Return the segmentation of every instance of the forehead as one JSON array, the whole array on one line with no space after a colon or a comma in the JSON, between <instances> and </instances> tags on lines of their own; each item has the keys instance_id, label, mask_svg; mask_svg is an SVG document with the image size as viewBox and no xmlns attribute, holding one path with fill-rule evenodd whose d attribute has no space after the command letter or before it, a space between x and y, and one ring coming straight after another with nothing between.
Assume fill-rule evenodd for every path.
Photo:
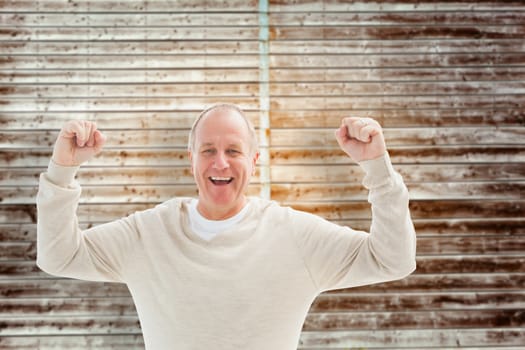
<instances>
[{"instance_id":1,"label":"forehead","mask_svg":"<svg viewBox=\"0 0 525 350\"><path fill-rule=\"evenodd\" d=\"M224 139L230 140L230 142L237 141L235 142L249 143L249 138L250 136L247 124L243 117L236 110L229 108L217 108L206 113L199 122L195 131L196 141L198 144L214 142Z\"/></svg>"}]
</instances>

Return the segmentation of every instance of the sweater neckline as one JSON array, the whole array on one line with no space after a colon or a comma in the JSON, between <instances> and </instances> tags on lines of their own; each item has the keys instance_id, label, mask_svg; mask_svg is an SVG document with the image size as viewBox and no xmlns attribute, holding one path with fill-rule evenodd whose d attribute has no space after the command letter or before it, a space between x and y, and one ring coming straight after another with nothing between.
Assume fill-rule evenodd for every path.
<instances>
[{"instance_id":1,"label":"sweater neckline","mask_svg":"<svg viewBox=\"0 0 525 350\"><path fill-rule=\"evenodd\" d=\"M251 204L251 202L247 201L243 208L236 214L228 219L220 220L211 220L204 217L199 211L197 207L198 205L198 199L192 199L190 202L189 211L190 225L194 233L196 233L205 240L209 240L222 233L232 229L236 228L237 224L242 220L248 211Z\"/></svg>"},{"instance_id":2,"label":"sweater neckline","mask_svg":"<svg viewBox=\"0 0 525 350\"><path fill-rule=\"evenodd\" d=\"M180 212L181 224L183 231L182 233L190 240L199 245L208 247L213 246L235 246L252 237L255 233L260 217L257 213L264 209L259 200L253 197L247 197L248 202L246 205L247 207L242 219L234 225L233 230L224 231L208 240L203 238L195 232L193 230L191 226L190 217L189 213L191 209L191 204L192 198L186 198L181 200L179 206Z\"/></svg>"}]
</instances>

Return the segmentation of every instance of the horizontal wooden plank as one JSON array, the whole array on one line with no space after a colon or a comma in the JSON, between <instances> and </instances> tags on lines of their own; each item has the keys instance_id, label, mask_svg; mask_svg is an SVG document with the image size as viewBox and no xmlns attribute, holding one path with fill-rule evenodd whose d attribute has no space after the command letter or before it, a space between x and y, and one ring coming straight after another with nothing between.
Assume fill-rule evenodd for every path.
<instances>
[{"instance_id":1,"label":"horizontal wooden plank","mask_svg":"<svg viewBox=\"0 0 525 350\"><path fill-rule=\"evenodd\" d=\"M522 9L521 1L508 1L503 4L498 1L478 1L475 5L467 1L453 1L444 3L408 1L401 3L386 3L382 1L352 2L325 2L321 3L310 0L303 0L299 1L271 1L269 10L276 13L305 11L303 12L320 11L333 12L356 11L409 11L413 12L434 11L474 11L505 10L509 11ZM200 12L204 10L212 12L222 12L226 9L230 12L236 12L257 11L257 5L256 1L230 1L226 4L221 1L208 1L204 3L196 3L190 0L167 1L146 3L142 0L132 0L124 2L113 1L109 2L92 2L85 0L76 0L70 3L63 0L49 0L40 5L39 12L45 13L50 12L124 12L129 13L158 12L170 8L174 12ZM34 3L29 0L7 0L3 6L3 11L16 12L34 12Z\"/></svg>"},{"instance_id":2,"label":"horizontal wooden plank","mask_svg":"<svg viewBox=\"0 0 525 350\"><path fill-rule=\"evenodd\" d=\"M394 163L442 163L452 164L473 162L471 163L491 163L495 162L500 163L521 163L525 161L525 148L520 145L510 146L502 146L494 145L492 146L453 146L449 147L445 146L435 147L388 147L389 154ZM339 149L315 148L308 149L286 148L280 148L276 147L270 149L270 155L272 164L320 165L329 164L351 164L350 158Z\"/></svg>"},{"instance_id":3,"label":"horizontal wooden plank","mask_svg":"<svg viewBox=\"0 0 525 350\"><path fill-rule=\"evenodd\" d=\"M206 53L193 55L149 55L145 56L127 55L82 55L68 56L64 55L12 56L0 56L0 66L6 69L20 70L43 69L66 69L70 70L81 69L139 69L143 70L150 69L176 69L237 68L243 69L248 68L257 68L259 65L259 55L255 54L215 55L211 58Z\"/></svg>"},{"instance_id":4,"label":"horizontal wooden plank","mask_svg":"<svg viewBox=\"0 0 525 350\"><path fill-rule=\"evenodd\" d=\"M0 72L0 83L37 83L50 84L57 83L61 84L66 83L88 83L92 84L105 83L145 83L149 82L162 83L184 83L193 82L202 83L203 81L222 82L257 82L259 78L259 73L258 69L242 69L236 68L232 69L224 68L192 70L181 69L145 70L126 69L96 70L42 70L37 69L21 71L19 70L4 70ZM126 110L125 106L119 110Z\"/></svg>"},{"instance_id":5,"label":"horizontal wooden plank","mask_svg":"<svg viewBox=\"0 0 525 350\"><path fill-rule=\"evenodd\" d=\"M12 97L33 97L43 98L47 97L52 98L58 97L75 98L117 97L140 98L161 97L184 96L259 96L259 84L255 83L218 83L220 84L208 83L150 84L139 83L134 84L74 84L32 85L6 85L2 87L3 94Z\"/></svg>"},{"instance_id":6,"label":"horizontal wooden plank","mask_svg":"<svg viewBox=\"0 0 525 350\"><path fill-rule=\"evenodd\" d=\"M364 25L378 27L393 26L403 24L414 26L437 26L450 25L448 26L460 25L464 26L471 25L478 25L482 23L485 25L519 25L525 22L525 13L518 11L513 12L479 11L443 11L407 12L398 11L392 12L388 11L368 12L349 12L331 12L327 11L319 12L271 12L269 16L269 25L278 27L301 26L305 27L312 26L346 26L350 24L357 25Z\"/></svg>"},{"instance_id":7,"label":"horizontal wooden plank","mask_svg":"<svg viewBox=\"0 0 525 350\"><path fill-rule=\"evenodd\" d=\"M118 283L108 283L92 282L69 279L59 279L55 278L39 279L16 279L14 276L10 278L0 280L0 295L4 298L32 298L30 299L40 298L129 298L130 294L126 285Z\"/></svg>"},{"instance_id":8,"label":"horizontal wooden plank","mask_svg":"<svg viewBox=\"0 0 525 350\"><path fill-rule=\"evenodd\" d=\"M409 107L401 110L366 109L354 110L308 110L270 111L271 127L276 128L311 128L332 127L341 123L342 118L347 116L370 117L375 119L384 127L433 127L490 126L506 126L510 125L521 126L525 120L525 111L513 109L484 109L480 108L466 109L413 109Z\"/></svg>"},{"instance_id":9,"label":"horizontal wooden plank","mask_svg":"<svg viewBox=\"0 0 525 350\"><path fill-rule=\"evenodd\" d=\"M441 238L431 237L418 237L417 248L418 255L459 254L466 256L476 254L519 254L525 252L525 236L504 237L500 236L493 237L487 236L477 237L472 236L468 237L445 237Z\"/></svg>"},{"instance_id":10,"label":"horizontal wooden plank","mask_svg":"<svg viewBox=\"0 0 525 350\"><path fill-rule=\"evenodd\" d=\"M440 310L432 311L386 312L365 312L317 313L309 314L306 318L303 327L303 331L336 331L370 329L394 329L398 330L407 329L418 329L447 328L463 329L468 328L489 328L496 324L501 328L509 327L518 328L525 326L525 317L520 309L512 309L510 310L480 310L444 311Z\"/></svg>"},{"instance_id":11,"label":"horizontal wooden plank","mask_svg":"<svg viewBox=\"0 0 525 350\"><path fill-rule=\"evenodd\" d=\"M338 109L342 110L367 109L403 109L407 107L411 108L434 109L469 108L479 109L480 108L520 108L525 107L525 100L524 95L494 94L490 95L429 95L397 96L355 96L351 98L340 96L311 97L307 98L296 96L276 96L271 99L270 104L270 109L281 110ZM36 102L34 107L32 101L24 101L27 107L12 100L6 103L5 110L26 110L30 108L43 109L45 105L50 109L63 109L62 105L56 106L46 102L40 103ZM161 107L156 104L154 99L150 104L154 107ZM119 101L112 102L115 104ZM56 101L60 103L63 101ZM95 107L94 110L99 109Z\"/></svg>"},{"instance_id":12,"label":"horizontal wooden plank","mask_svg":"<svg viewBox=\"0 0 525 350\"><path fill-rule=\"evenodd\" d=\"M99 350L144 350L144 344L142 334L126 335L121 334L113 335L98 334L96 335L62 335L50 336L46 335L42 336L15 336L11 337L5 336L0 337L0 346L6 350L32 350L36 349L43 350L61 350L65 348L72 350L94 349Z\"/></svg>"},{"instance_id":13,"label":"horizontal wooden plank","mask_svg":"<svg viewBox=\"0 0 525 350\"><path fill-rule=\"evenodd\" d=\"M468 11L460 12L431 11L414 13L392 12L299 12L293 13L273 12L269 13L269 26L318 26L322 25L339 26L354 24L380 27L404 24L413 26L448 25L477 25L481 23L488 25L519 25L525 21L525 15L521 12ZM27 13L8 13L0 14L0 22L7 26L115 26L119 27L138 26L203 26L215 26L228 25L243 26L258 25L257 13L172 13L149 13L145 8L143 12L133 13L78 13L64 12L59 14L42 12L41 14Z\"/></svg>"},{"instance_id":14,"label":"horizontal wooden plank","mask_svg":"<svg viewBox=\"0 0 525 350\"><path fill-rule=\"evenodd\" d=\"M114 315L112 316L97 316L96 322L91 316L60 318L53 317L50 321L41 316L29 318L0 318L0 336L19 336L42 335L66 335L89 334L93 335L100 334L141 334L138 316L124 316Z\"/></svg>"},{"instance_id":15,"label":"horizontal wooden plank","mask_svg":"<svg viewBox=\"0 0 525 350\"><path fill-rule=\"evenodd\" d=\"M323 83L319 82L311 83L280 83L270 84L270 94L273 96L303 96L307 97L326 96L380 95L431 95L454 94L464 95L465 94L500 94L504 93L515 94L521 94L525 93L525 82L500 81L474 82L401 82L392 83L388 82L375 82L371 83L363 82L357 82Z\"/></svg>"},{"instance_id":16,"label":"horizontal wooden plank","mask_svg":"<svg viewBox=\"0 0 525 350\"><path fill-rule=\"evenodd\" d=\"M231 103L239 105L241 108L252 109L258 108L260 98L256 97L237 96L236 95L215 97L211 96L193 97L175 97L175 96L163 98L158 97L152 98L101 98L89 99L43 98L39 99L27 98L21 98L6 100L0 100L0 105L3 105L4 111L86 111L106 111L113 110L144 111L149 109L158 110L183 109L181 110L194 109L201 109L205 106L211 105L215 103Z\"/></svg>"},{"instance_id":17,"label":"horizontal wooden plank","mask_svg":"<svg viewBox=\"0 0 525 350\"><path fill-rule=\"evenodd\" d=\"M111 53L125 55L160 55L165 54L169 55L200 54L206 53L210 55L217 55L237 53L240 54L259 54L258 42L254 41L236 41L234 37L229 40L215 41L202 40L194 41L146 41L142 40L117 42L113 41L98 42L60 41L34 42L35 41L16 41L0 42L0 51L5 55L27 55L31 54L50 55L64 54L65 55L97 55ZM510 44L511 40L504 40L509 43L506 50L515 51L519 51L514 44ZM500 40L499 43L503 44Z\"/></svg>"},{"instance_id":18,"label":"horizontal wooden plank","mask_svg":"<svg viewBox=\"0 0 525 350\"><path fill-rule=\"evenodd\" d=\"M383 27L362 25L358 24L353 26L327 26L327 25L312 27L305 26L289 27L270 27L270 39L275 41L280 40L296 40L321 39L325 38L345 40L346 39L366 39L370 40L379 39L384 40L433 39L446 40L474 38L485 39L516 39L522 37L525 33L525 28L522 23L516 25L502 26L473 24L469 26L447 25L410 26L406 25L387 26Z\"/></svg>"},{"instance_id":19,"label":"horizontal wooden plank","mask_svg":"<svg viewBox=\"0 0 525 350\"><path fill-rule=\"evenodd\" d=\"M417 258L417 270L419 274L452 273L486 273L490 272L507 273L520 273L525 272L525 256L519 254L514 256L510 255L495 256L486 254L476 256L454 255L448 256L444 255L436 256L422 256Z\"/></svg>"},{"instance_id":20,"label":"horizontal wooden plank","mask_svg":"<svg viewBox=\"0 0 525 350\"><path fill-rule=\"evenodd\" d=\"M459 0L442 2L409 0L401 2L396 1L388 2L375 0L375 1L344 2L336 1L328 1L320 2L312 0L270 0L270 11L278 13L287 12L355 12L361 11L364 12L376 11L387 12L402 12L406 11L411 12L416 16L419 12L432 11L466 11L470 12L474 11L505 10L510 11L517 10L521 10L523 5L521 1L507 1L503 4L498 1L492 1L488 0L478 1L474 4L472 2Z\"/></svg>"},{"instance_id":21,"label":"horizontal wooden plank","mask_svg":"<svg viewBox=\"0 0 525 350\"><path fill-rule=\"evenodd\" d=\"M32 350L38 347L41 350L59 350L63 347L74 350L80 350L88 348L100 350L142 350L144 346L141 335L111 335L97 334L99 335L53 336L4 337L0 338L0 344L4 350ZM502 346L501 349L510 350L522 350L518 343L522 338L515 339L518 331L492 330L488 331L490 335L482 335L483 330L475 332L469 330L466 335L462 330L457 335L449 330L436 330L432 331L424 331L423 337L442 337L450 346L438 346L442 350L452 350L457 348L454 341L468 337L470 344L474 343L474 339L482 338L480 342L487 338L492 337L488 345L497 346ZM407 342L403 345L389 344L388 340L396 334L392 331L374 331L369 335L370 331L343 332L351 339L356 339L355 343L348 339L348 343L356 344L358 340L362 344L368 344L374 341L374 348L385 350L407 350L411 349L409 341L411 331L400 331L402 338L398 343ZM305 332L303 337L307 342L299 346L298 350L315 349L320 349L315 343L321 341L320 332ZM501 342L505 338L511 338L517 346L509 346ZM478 350L479 346L460 345L463 350ZM325 346L335 349L342 349L333 343ZM327 341L334 341L332 337L328 336ZM333 334L338 339L342 336ZM499 343L495 342L494 338L499 339ZM314 344L308 345L308 340ZM415 339L424 339L418 337Z\"/></svg>"},{"instance_id":22,"label":"horizontal wooden plank","mask_svg":"<svg viewBox=\"0 0 525 350\"><path fill-rule=\"evenodd\" d=\"M2 87L2 91L5 95L15 98L29 97L38 98L76 97L83 98L110 97L118 97L122 96L143 98L156 97L185 96L219 96L224 95L255 96L259 95L259 84L253 83L197 83L157 84L153 83L113 84L55 84L51 85L13 84L6 84ZM392 83L386 82L380 83L352 82L330 83L284 83L270 84L270 95L275 96L303 96L307 97L328 96L343 96L408 95L435 95L458 94L480 95L491 94L525 94L525 82L506 81L502 82L487 82L402 82Z\"/></svg>"},{"instance_id":23,"label":"horizontal wooden plank","mask_svg":"<svg viewBox=\"0 0 525 350\"><path fill-rule=\"evenodd\" d=\"M172 184L183 185L194 184L195 182L190 167L136 167L124 168L120 167L110 168L95 168L82 166L78 171L77 179L81 186L90 185L110 185L119 186L123 184L130 185L168 185ZM0 186L26 186L37 185L40 173L46 171L45 167L43 168L10 168L0 173ZM258 171L256 177L251 178L253 183L258 182Z\"/></svg>"},{"instance_id":24,"label":"horizontal wooden plank","mask_svg":"<svg viewBox=\"0 0 525 350\"><path fill-rule=\"evenodd\" d=\"M39 4L38 12L42 13L53 12L63 12L67 13L72 12L102 12L113 13L117 12L132 13L165 12L167 8L174 12L200 12L204 11L211 12L238 12L257 11L257 2L254 0L230 0L226 3L219 0L208 0L202 3L189 0L170 0L146 2L143 0L128 0L124 2L114 1L94 2L87 0L77 0L73 1L59 0L47 0ZM35 12L34 2L30 0L5 0L3 4L3 12Z\"/></svg>"},{"instance_id":25,"label":"horizontal wooden plank","mask_svg":"<svg viewBox=\"0 0 525 350\"><path fill-rule=\"evenodd\" d=\"M485 261L481 255L477 261L478 265L476 267L476 258L470 257L471 258L449 257L450 264L446 264L447 269L452 267L452 263L455 259L459 264L454 263L457 272L452 272L444 270L440 270L440 263L439 259L434 262L434 273L428 273L426 262L430 261L432 257L419 258L416 271L411 275L401 280L380 284L330 292L328 293L333 293L346 292L350 293L361 292L377 292L387 293L396 291L405 292L409 291L416 292L416 291L428 293L434 291L489 291L504 290L523 291L522 287L525 280L525 275L515 271L522 268L518 260L513 263L511 257L505 258L509 264L506 267L504 261L500 261L500 264L494 264L495 260L491 256ZM462 260L467 266L463 267L460 265Z\"/></svg>"},{"instance_id":26,"label":"horizontal wooden plank","mask_svg":"<svg viewBox=\"0 0 525 350\"><path fill-rule=\"evenodd\" d=\"M2 223L0 225L0 242L13 242L11 241L23 242L36 241L36 225L32 224L28 224L14 225Z\"/></svg>"},{"instance_id":27,"label":"horizontal wooden plank","mask_svg":"<svg viewBox=\"0 0 525 350\"><path fill-rule=\"evenodd\" d=\"M300 40L272 41L268 42L270 55L283 54L390 54L396 53L405 55L410 53L423 54L471 53L475 52L484 53L499 53L522 52L525 48L525 43L520 39L469 39L447 41L430 39L410 40L332 40L326 38L322 40ZM207 53L217 55L237 53L242 54L259 54L258 41L235 41L235 37L229 40L217 41L143 41L97 42L59 41L35 42L31 41L18 41L0 42L0 51L5 55L27 55L31 54L48 55L98 55L112 52L116 54L151 55L174 54L178 55Z\"/></svg>"},{"instance_id":28,"label":"horizontal wooden plank","mask_svg":"<svg viewBox=\"0 0 525 350\"><path fill-rule=\"evenodd\" d=\"M430 66L434 67L465 66L508 65L522 65L525 61L525 54L521 53L453 53L443 54L439 53L427 54L377 54L369 55L355 54L347 55L343 54L305 55L285 55L283 54L270 56L270 67L275 68L343 68L349 67L356 68L387 67L419 67L426 68Z\"/></svg>"},{"instance_id":29,"label":"horizontal wooden plank","mask_svg":"<svg viewBox=\"0 0 525 350\"><path fill-rule=\"evenodd\" d=\"M523 216L525 213L525 202L521 200L482 200L442 200L424 201L412 200L410 203L410 209L412 217L416 219L421 218L425 219L432 218L437 219L450 218L468 218L505 217L510 218ZM364 202L353 202L349 201L333 203L319 202L283 202L283 204L290 205L294 208L315 214L330 220L357 218L371 218L369 204Z\"/></svg>"},{"instance_id":30,"label":"horizontal wooden plank","mask_svg":"<svg viewBox=\"0 0 525 350\"><path fill-rule=\"evenodd\" d=\"M105 146L109 148L120 147L143 147L143 146L156 148L171 147L182 148L187 147L188 141L189 130L171 129L145 129L139 130L102 130L107 138ZM0 133L0 147L5 148L38 148L39 146L45 148L52 147L57 139L58 131L37 131L21 130L19 131L5 131Z\"/></svg>"},{"instance_id":31,"label":"horizontal wooden plank","mask_svg":"<svg viewBox=\"0 0 525 350\"><path fill-rule=\"evenodd\" d=\"M0 74L0 82L7 84L72 84L76 83L105 84L127 83L136 84L153 82L158 83L201 83L206 80L214 83L237 82L259 82L258 69L240 69L216 68L187 70L182 69L144 70L129 69L109 70L23 70L3 70ZM513 81L519 81L525 79L525 68L518 67L440 68L392 68L379 67L369 69L357 68L293 69L270 69L270 79L274 82L333 82L364 81L373 82L382 81L460 81L464 80L473 81L491 81L495 79ZM412 108L415 106L406 106Z\"/></svg>"},{"instance_id":32,"label":"horizontal wooden plank","mask_svg":"<svg viewBox=\"0 0 525 350\"><path fill-rule=\"evenodd\" d=\"M0 110L0 129L6 129L10 130L23 129L45 130L54 129L59 130L65 122L75 119L80 120L91 120L96 121L98 127L102 129L158 129L162 128L175 129L185 129L189 130L196 118L206 106L202 106L198 109L162 111L150 111L134 112L122 110L111 112L94 112L86 111L82 112L78 111L72 112L53 112L33 113L35 112L6 113ZM259 110L244 110L247 117L251 120L255 127L259 126Z\"/></svg>"},{"instance_id":33,"label":"horizontal wooden plank","mask_svg":"<svg viewBox=\"0 0 525 350\"><path fill-rule=\"evenodd\" d=\"M77 13L67 12L67 7L61 7L62 13L48 13L44 12L38 13L0 13L0 22L4 26L18 27L22 26L41 27L60 27L64 26L73 27L99 26L124 27L146 26L179 27L204 26L210 27L221 26L258 26L258 18L257 13L215 13L211 12L201 13L176 13L172 12L166 13L149 13L145 7L142 12L130 13ZM495 25L504 20L506 24L512 24L513 18L519 18L519 13L512 17L492 16L484 16L480 14L476 16L462 16L463 20L475 19L480 17L491 20ZM179 10L178 6L172 9Z\"/></svg>"},{"instance_id":34,"label":"horizontal wooden plank","mask_svg":"<svg viewBox=\"0 0 525 350\"><path fill-rule=\"evenodd\" d=\"M519 328L511 329L500 329L493 327L485 329L467 329L463 330L451 329L384 330L333 331L335 332L320 331L302 332L298 349L321 349L362 348L377 348L381 349L385 346L390 349L407 348L422 348L421 344L430 349L437 348L444 349L444 347L467 347L471 346L476 348L490 346L521 346L525 341L525 331Z\"/></svg>"},{"instance_id":35,"label":"horizontal wooden plank","mask_svg":"<svg viewBox=\"0 0 525 350\"><path fill-rule=\"evenodd\" d=\"M131 296L126 297L113 297L109 298L105 297L85 298L45 298L37 299L33 298L19 299L3 299L0 314L0 319L5 319L9 317L18 317L22 318L29 317L35 317L41 315L56 317L69 317L73 318L86 316L90 316L94 318L100 316L115 316L119 315L128 316L138 316Z\"/></svg>"},{"instance_id":36,"label":"horizontal wooden plank","mask_svg":"<svg viewBox=\"0 0 525 350\"><path fill-rule=\"evenodd\" d=\"M418 237L427 235L432 236L440 235L447 236L452 236L473 235L477 237L485 235L525 235L525 218L516 217L512 219L501 218L471 219L444 220L432 219L414 220L414 223Z\"/></svg>"},{"instance_id":37,"label":"horizontal wooden plank","mask_svg":"<svg viewBox=\"0 0 525 350\"><path fill-rule=\"evenodd\" d=\"M411 183L407 185L411 200L463 200L464 198L485 200L490 199L499 199L503 200L523 198L525 193L525 181L504 183L498 182L467 182L445 183ZM332 203L342 201L362 201L368 199L368 191L362 185L353 183L331 183L322 184L304 184L300 183L288 184L272 184L271 189L272 199L283 202L292 202L296 201L305 202L311 201ZM17 196L17 192L20 193L20 203L27 203L23 188L0 188L0 197L3 198L3 203L13 203L12 198ZM112 191L108 190L108 197Z\"/></svg>"},{"instance_id":38,"label":"horizontal wooden plank","mask_svg":"<svg viewBox=\"0 0 525 350\"><path fill-rule=\"evenodd\" d=\"M386 81L482 81L504 80L515 81L523 80L525 76L525 68L517 66L510 67L487 66L484 65L476 67L451 66L435 67L378 67L370 68L334 67L302 68L298 69L294 68L270 68L270 80L275 83L280 82L336 82L359 81L367 82Z\"/></svg>"},{"instance_id":39,"label":"horizontal wooden plank","mask_svg":"<svg viewBox=\"0 0 525 350\"><path fill-rule=\"evenodd\" d=\"M405 183L434 182L485 181L496 180L520 181L525 179L525 167L519 163L484 164L470 163L466 164L419 164L415 165L403 164L397 164L393 167L402 175ZM348 165L344 164L336 165L289 165L282 164L270 166L272 184L291 183L339 183L344 182L348 183L359 182L363 179L364 173L357 165ZM30 170L19 171L12 168L3 177L0 173L0 184L8 185L23 184L33 184L32 179L37 175Z\"/></svg>"},{"instance_id":40,"label":"horizontal wooden plank","mask_svg":"<svg viewBox=\"0 0 525 350\"><path fill-rule=\"evenodd\" d=\"M525 100L521 94L498 94L494 95L464 95L460 96L452 95L378 96L380 95L346 97L340 96L310 97L306 99L300 96L286 97L280 96L271 98L270 108L277 110L315 110L331 108L350 111L357 109L402 109L408 106L412 108L435 109L468 108L480 109L493 108L520 108L525 107ZM199 109L205 106L220 102L238 104L243 109L257 109L259 104L259 97L234 96L173 97L131 98L83 98L23 98L1 99L0 103L3 107L4 113L19 112L47 112L82 111L103 112L122 110L132 111L161 110Z\"/></svg>"},{"instance_id":41,"label":"horizontal wooden plank","mask_svg":"<svg viewBox=\"0 0 525 350\"><path fill-rule=\"evenodd\" d=\"M383 132L387 145L391 146L456 145L514 144L518 145L522 144L525 136L525 128L507 127L477 127L473 128L467 127L458 128L442 127L437 127L433 128L427 127L425 128L384 128ZM337 143L334 132L340 124L336 124L330 129L271 129L270 142L273 147L285 147L296 146L315 147L336 147ZM10 134L3 132L0 136L0 143L8 147L9 143L2 142L3 137L9 138ZM16 138L17 134L12 134Z\"/></svg>"},{"instance_id":42,"label":"horizontal wooden plank","mask_svg":"<svg viewBox=\"0 0 525 350\"><path fill-rule=\"evenodd\" d=\"M458 239L472 237L481 238L481 236L521 236L525 235L525 223L524 219L519 217L513 218L496 218L492 217L482 218L430 218L413 218L413 222L417 233L418 239L441 237L450 237ZM331 221L339 225L347 226L357 230L370 231L371 219L340 219Z\"/></svg>"},{"instance_id":43,"label":"horizontal wooden plank","mask_svg":"<svg viewBox=\"0 0 525 350\"><path fill-rule=\"evenodd\" d=\"M524 45L523 40L517 39L479 39L471 38L452 40L422 39L418 40L361 40L357 39L347 40L334 40L330 38L325 38L321 40L301 40L269 41L269 52L271 55L288 54L306 54L315 55L321 54L325 55L336 54L369 54L373 55L380 54L425 54L471 53L475 52L482 53L492 53L496 52L500 53L517 52L523 51ZM15 49L15 47L4 44L6 48L6 53L15 53L21 50L29 50L31 43L27 43L28 47ZM34 50L30 52L38 52L42 53L47 52ZM493 11L490 15L494 15Z\"/></svg>"},{"instance_id":44,"label":"horizontal wooden plank","mask_svg":"<svg viewBox=\"0 0 525 350\"><path fill-rule=\"evenodd\" d=\"M372 312L385 311L393 311L398 312L411 311L464 310L493 310L497 309L501 310L505 309L516 310L523 306L525 299L525 292L521 291L513 292L496 291L492 292L424 293L412 293L408 294L396 293L383 294L377 293L340 293L334 292L322 294L315 299L310 309L310 313L347 312L357 311L359 312L368 311ZM12 303L18 304L15 298ZM26 302L31 304L31 299ZM25 310L22 305L20 309ZM18 310L18 306L14 309Z\"/></svg>"},{"instance_id":45,"label":"horizontal wooden plank","mask_svg":"<svg viewBox=\"0 0 525 350\"><path fill-rule=\"evenodd\" d=\"M106 149L99 155L89 162L89 166L102 166L106 165L119 166L190 166L188 157L187 148L183 148L141 150L133 149L124 149L116 150ZM51 157L51 148L47 149L19 150L9 150L5 149L0 152L0 165L13 167L20 166L36 166L47 167Z\"/></svg>"},{"instance_id":46,"label":"horizontal wooden plank","mask_svg":"<svg viewBox=\"0 0 525 350\"><path fill-rule=\"evenodd\" d=\"M89 42L93 41L154 40L180 40L184 41L193 40L233 40L258 40L259 29L255 26L243 27L209 27L205 26L160 28L140 26L136 27L58 27L54 28L50 27L13 27L0 30L0 41L18 41L22 40L43 41L57 41L61 40L74 41L84 41ZM514 36L508 34L501 36L507 38L513 38Z\"/></svg>"},{"instance_id":47,"label":"horizontal wooden plank","mask_svg":"<svg viewBox=\"0 0 525 350\"><path fill-rule=\"evenodd\" d=\"M43 69L47 70L58 69L70 70L81 69L170 69L185 68L189 69L210 68L253 68L259 66L259 54L227 54L210 56L205 53L200 54L170 55L106 55L20 55L0 56L0 65L6 69L20 70ZM368 54L362 55L358 54L290 55L283 54L270 56L270 65L273 69L292 68L341 68L408 67L441 67L456 66L523 65L525 61L525 54L517 53L440 53L436 54Z\"/></svg>"}]
</instances>

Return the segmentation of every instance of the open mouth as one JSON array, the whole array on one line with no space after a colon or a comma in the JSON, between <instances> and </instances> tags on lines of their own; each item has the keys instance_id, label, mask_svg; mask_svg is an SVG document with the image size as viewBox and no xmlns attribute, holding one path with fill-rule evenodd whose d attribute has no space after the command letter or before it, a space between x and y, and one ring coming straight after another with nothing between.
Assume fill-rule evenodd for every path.
<instances>
[{"instance_id":1,"label":"open mouth","mask_svg":"<svg viewBox=\"0 0 525 350\"><path fill-rule=\"evenodd\" d=\"M226 185L232 182L234 178L230 177L209 177L210 181L215 185Z\"/></svg>"}]
</instances>

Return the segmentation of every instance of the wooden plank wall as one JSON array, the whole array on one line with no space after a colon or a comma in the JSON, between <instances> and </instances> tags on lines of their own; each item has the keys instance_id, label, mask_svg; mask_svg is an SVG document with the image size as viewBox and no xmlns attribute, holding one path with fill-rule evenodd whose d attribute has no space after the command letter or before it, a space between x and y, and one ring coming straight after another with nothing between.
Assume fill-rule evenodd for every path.
<instances>
[{"instance_id":1,"label":"wooden plank wall","mask_svg":"<svg viewBox=\"0 0 525 350\"><path fill-rule=\"evenodd\" d=\"M415 348L518 349L525 345L525 229L524 220L525 152L525 3L521 1L269 1L90 1L43 0L37 1L0 1L0 349L142 349L143 344L137 317L128 291L122 285L91 283L51 277L35 267L35 198L38 174L46 167L58 129L65 120L82 117L96 120L109 137L107 150L80 171L79 179L84 189L79 215L83 227L110 220L178 195L195 195L185 149L186 136L194 116L206 105L219 101L239 103L262 129L265 157L249 193L268 193L274 199L357 228L368 229L370 212L360 181L363 173L338 150L332 134L344 115L371 116L383 123L392 159L410 187L412 213L418 234L418 269L412 276L397 282L325 293L314 302L303 328L299 349L339 349L354 348L399 349Z\"/></svg>"}]
</instances>

